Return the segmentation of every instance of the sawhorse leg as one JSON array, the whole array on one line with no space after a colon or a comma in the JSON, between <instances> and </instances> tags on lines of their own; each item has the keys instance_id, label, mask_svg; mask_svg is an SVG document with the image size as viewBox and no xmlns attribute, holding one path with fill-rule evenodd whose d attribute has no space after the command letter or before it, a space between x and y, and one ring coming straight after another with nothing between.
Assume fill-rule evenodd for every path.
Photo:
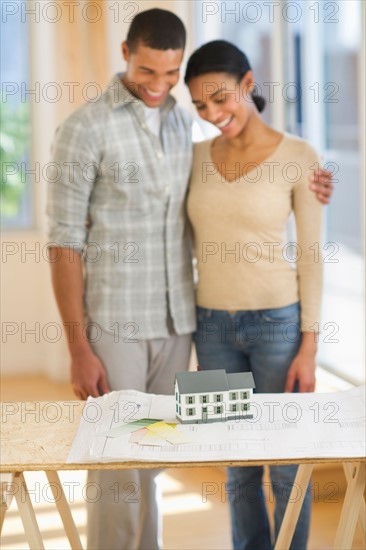
<instances>
[{"instance_id":1,"label":"sawhorse leg","mask_svg":"<svg viewBox=\"0 0 366 550\"><path fill-rule=\"evenodd\" d=\"M26 538L31 550L44 550L44 545L26 483L23 472L18 472L14 474L2 474L0 479L1 483L2 498L1 503L1 527L4 520L5 514L10 505L13 496L15 496L20 517L22 521ZM75 524L57 472L55 471L46 471L47 476L52 493L64 527L65 533L70 543L72 550L83 550L79 535Z\"/></svg>"},{"instance_id":2,"label":"sawhorse leg","mask_svg":"<svg viewBox=\"0 0 366 550\"><path fill-rule=\"evenodd\" d=\"M22 472L15 473L13 482L14 486L14 494L17 504L18 509L23 525L27 540L31 550L44 550L44 545L34 511L24 476Z\"/></svg>"},{"instance_id":3,"label":"sawhorse leg","mask_svg":"<svg viewBox=\"0 0 366 550\"><path fill-rule=\"evenodd\" d=\"M0 476L1 503L0 506L0 534L1 532L6 512L10 507L14 494L12 487L13 487L14 478L14 474L10 473L1 473Z\"/></svg>"},{"instance_id":4,"label":"sawhorse leg","mask_svg":"<svg viewBox=\"0 0 366 550\"><path fill-rule=\"evenodd\" d=\"M313 464L300 464L298 468L296 476L289 498L285 513L275 545L275 550L287 550L290 546L307 489L314 466ZM300 487L300 498L298 498L298 491Z\"/></svg>"},{"instance_id":5,"label":"sawhorse leg","mask_svg":"<svg viewBox=\"0 0 366 550\"><path fill-rule=\"evenodd\" d=\"M365 532L365 503L363 498L363 494L365 486L365 478L366 464L364 463L350 463L348 466L344 465L346 473L346 477L348 482L340 519L338 526L334 544L334 549L339 550L346 550L352 547L352 544L357 521L359 521L364 534Z\"/></svg>"},{"instance_id":6,"label":"sawhorse leg","mask_svg":"<svg viewBox=\"0 0 366 550\"><path fill-rule=\"evenodd\" d=\"M64 526L65 532L73 550L83 550L79 535L72 516L69 505L64 493L63 488L58 475L57 471L46 471L46 473L55 501L59 513Z\"/></svg>"},{"instance_id":7,"label":"sawhorse leg","mask_svg":"<svg viewBox=\"0 0 366 550\"><path fill-rule=\"evenodd\" d=\"M358 523L360 527L362 534L363 540L365 540L366 542L366 507L364 499L362 497L361 502ZM344 463L343 465L347 482L348 483L351 481L354 468L353 467L353 463Z\"/></svg>"}]
</instances>

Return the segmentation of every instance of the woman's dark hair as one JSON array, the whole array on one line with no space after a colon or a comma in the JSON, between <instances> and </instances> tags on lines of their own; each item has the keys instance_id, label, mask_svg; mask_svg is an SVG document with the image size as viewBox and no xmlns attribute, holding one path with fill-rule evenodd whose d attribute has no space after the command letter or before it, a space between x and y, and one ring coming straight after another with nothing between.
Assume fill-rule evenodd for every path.
<instances>
[{"instance_id":1,"label":"woman's dark hair","mask_svg":"<svg viewBox=\"0 0 366 550\"><path fill-rule=\"evenodd\" d=\"M140 42L149 47L157 50L180 49L184 49L186 41L186 31L182 21L172 12L165 10L155 8L138 13L133 19L127 35L127 46L131 52L135 52Z\"/></svg>"},{"instance_id":2,"label":"woman's dark hair","mask_svg":"<svg viewBox=\"0 0 366 550\"><path fill-rule=\"evenodd\" d=\"M246 55L234 45L224 40L216 40L205 44L195 51L190 57L188 61L184 80L187 85L192 78L209 73L226 73L235 76L239 83L246 73L252 69ZM266 101L262 96L258 95L253 91L252 98L259 112L263 111Z\"/></svg>"}]
</instances>

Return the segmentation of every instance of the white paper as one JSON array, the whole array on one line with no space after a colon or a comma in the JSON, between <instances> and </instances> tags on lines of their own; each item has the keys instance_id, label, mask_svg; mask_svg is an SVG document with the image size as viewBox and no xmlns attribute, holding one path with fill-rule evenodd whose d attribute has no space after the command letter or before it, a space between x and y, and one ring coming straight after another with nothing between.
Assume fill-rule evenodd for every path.
<instances>
[{"instance_id":1,"label":"white paper","mask_svg":"<svg viewBox=\"0 0 366 550\"><path fill-rule=\"evenodd\" d=\"M175 396L160 396L132 391L113 392L97 399L89 398L83 412L79 427L67 463L77 462L138 461L181 462L239 460L257 460L315 458L359 458L365 456L365 386L344 392L331 393L273 394L254 394L251 409L254 419L236 420L203 424L178 425L175 429L187 434L192 443L174 445L163 442L159 445L141 445L129 442L130 433L116 438L104 437L96 434L112 429L119 424L143 418L160 418L167 422L175 422Z\"/></svg>"}]
</instances>

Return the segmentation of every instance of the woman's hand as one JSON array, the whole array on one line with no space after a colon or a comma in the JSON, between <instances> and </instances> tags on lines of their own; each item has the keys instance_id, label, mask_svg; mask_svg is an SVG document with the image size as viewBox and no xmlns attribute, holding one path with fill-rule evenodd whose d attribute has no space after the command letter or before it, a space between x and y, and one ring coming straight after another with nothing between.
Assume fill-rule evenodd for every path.
<instances>
[{"instance_id":1,"label":"woman's hand","mask_svg":"<svg viewBox=\"0 0 366 550\"><path fill-rule=\"evenodd\" d=\"M299 383L299 392L312 392L315 388L315 376L317 344L317 335L313 332L303 332L302 334L301 345L298 353L295 357L288 372L285 389L285 392L292 392L296 381Z\"/></svg>"},{"instance_id":2,"label":"woman's hand","mask_svg":"<svg viewBox=\"0 0 366 550\"><path fill-rule=\"evenodd\" d=\"M329 203L333 193L333 178L332 173L321 168L319 170L315 170L310 177L310 181L309 188L316 194L317 198L321 203L325 204Z\"/></svg>"},{"instance_id":3,"label":"woman's hand","mask_svg":"<svg viewBox=\"0 0 366 550\"><path fill-rule=\"evenodd\" d=\"M300 351L293 361L288 372L285 389L285 392L292 392L296 381L299 383L299 392L312 392L315 388L315 373L316 363L314 354L302 353Z\"/></svg>"}]
</instances>

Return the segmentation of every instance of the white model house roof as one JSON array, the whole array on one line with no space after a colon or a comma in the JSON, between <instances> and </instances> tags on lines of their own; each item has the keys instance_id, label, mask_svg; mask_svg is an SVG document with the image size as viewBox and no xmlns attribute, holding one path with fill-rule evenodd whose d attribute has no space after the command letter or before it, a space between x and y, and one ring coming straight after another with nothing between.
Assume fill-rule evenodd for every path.
<instances>
[{"instance_id":1,"label":"white model house roof","mask_svg":"<svg viewBox=\"0 0 366 550\"><path fill-rule=\"evenodd\" d=\"M223 369L213 370L191 372L180 372L176 373L176 380L178 385L179 393L182 394L205 393L221 391L227 391L237 389L251 389L255 387L255 385L252 373L228 373Z\"/></svg>"}]
</instances>

